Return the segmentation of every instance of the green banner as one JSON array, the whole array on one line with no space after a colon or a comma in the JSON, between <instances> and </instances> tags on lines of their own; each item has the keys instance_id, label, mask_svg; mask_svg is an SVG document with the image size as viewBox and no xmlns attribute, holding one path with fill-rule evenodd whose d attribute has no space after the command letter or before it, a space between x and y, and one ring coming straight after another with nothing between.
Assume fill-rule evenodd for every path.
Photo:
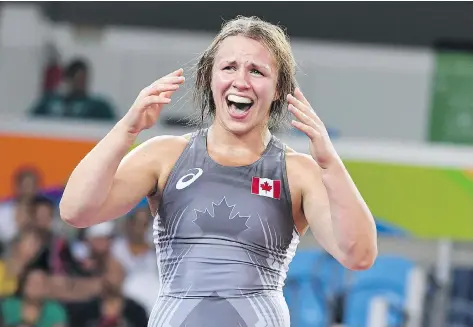
<instances>
[{"instance_id":1,"label":"green banner","mask_svg":"<svg viewBox=\"0 0 473 327\"><path fill-rule=\"evenodd\" d=\"M473 240L473 171L459 169L367 162L348 160L345 163L361 193L374 215L415 236L423 238L433 238L446 237L458 240Z\"/></svg>"},{"instance_id":2,"label":"green banner","mask_svg":"<svg viewBox=\"0 0 473 327\"><path fill-rule=\"evenodd\" d=\"M436 55L436 64L433 83L430 118L429 133L429 141L436 142L466 144L473 144L473 52L441 50Z\"/></svg>"}]
</instances>

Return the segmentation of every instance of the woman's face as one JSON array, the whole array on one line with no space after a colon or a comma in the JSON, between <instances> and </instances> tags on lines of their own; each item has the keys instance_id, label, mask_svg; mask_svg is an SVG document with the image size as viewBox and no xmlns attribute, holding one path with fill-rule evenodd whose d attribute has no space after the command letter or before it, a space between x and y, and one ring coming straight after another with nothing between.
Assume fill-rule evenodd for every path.
<instances>
[{"instance_id":1,"label":"woman's face","mask_svg":"<svg viewBox=\"0 0 473 327\"><path fill-rule=\"evenodd\" d=\"M39 251L41 248L42 244L40 236L36 233L32 231L25 231L21 237L17 245L17 250L15 254L21 259L27 261L31 260Z\"/></svg>"},{"instance_id":2,"label":"woman's face","mask_svg":"<svg viewBox=\"0 0 473 327\"><path fill-rule=\"evenodd\" d=\"M216 108L216 121L224 128L236 134L243 134L259 126L267 124L271 105L278 95L276 90L278 75L276 63L270 51L261 42L242 36L231 36L222 41L216 54L212 74L211 88Z\"/></svg>"},{"instance_id":3,"label":"woman's face","mask_svg":"<svg viewBox=\"0 0 473 327\"><path fill-rule=\"evenodd\" d=\"M49 287L48 285L49 279L45 272L38 270L34 270L29 273L26 279L25 283L24 292L24 296L30 300L39 301L45 299L47 296Z\"/></svg>"}]
</instances>

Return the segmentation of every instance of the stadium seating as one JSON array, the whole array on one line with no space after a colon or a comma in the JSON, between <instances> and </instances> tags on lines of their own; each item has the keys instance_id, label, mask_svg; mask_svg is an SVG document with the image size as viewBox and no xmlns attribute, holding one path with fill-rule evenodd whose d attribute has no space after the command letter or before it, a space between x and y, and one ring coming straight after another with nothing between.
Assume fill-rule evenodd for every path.
<instances>
[{"instance_id":1,"label":"stadium seating","mask_svg":"<svg viewBox=\"0 0 473 327\"><path fill-rule=\"evenodd\" d=\"M387 301L389 305L388 316L388 326L397 327L402 326L407 318L405 307L407 300L407 289L409 281L409 276L415 266L413 262L404 258L396 256L384 255L378 257L377 261L369 270L354 272L351 274L345 304L345 324L349 327L366 327L368 324L369 310L370 302L377 296L383 296Z\"/></svg>"},{"instance_id":2,"label":"stadium seating","mask_svg":"<svg viewBox=\"0 0 473 327\"><path fill-rule=\"evenodd\" d=\"M348 327L368 327L370 302L377 296L382 296L387 300L389 307L387 320L390 327L404 326L408 318L406 307L409 295L407 291L411 273L415 267L414 263L402 257L387 255L379 256L376 262L371 269L365 271L351 272L345 269L329 255L321 251L307 250L298 252L291 263L284 292L291 314L291 326L299 327L328 326L336 320L334 315L342 309L344 324ZM344 296L343 308L337 307L339 296Z\"/></svg>"},{"instance_id":3,"label":"stadium seating","mask_svg":"<svg viewBox=\"0 0 473 327\"><path fill-rule=\"evenodd\" d=\"M342 289L344 268L330 256L324 252L312 250L299 250L291 263L284 291L291 315L291 326L299 327L320 326L324 327L329 325L332 320L330 313L335 311L336 299L337 292Z\"/></svg>"}]
</instances>

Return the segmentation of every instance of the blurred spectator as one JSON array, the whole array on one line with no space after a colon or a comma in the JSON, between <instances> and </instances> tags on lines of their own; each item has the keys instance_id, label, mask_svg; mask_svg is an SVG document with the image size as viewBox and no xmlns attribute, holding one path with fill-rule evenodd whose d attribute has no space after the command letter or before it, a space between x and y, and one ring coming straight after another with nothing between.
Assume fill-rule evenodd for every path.
<instances>
[{"instance_id":1,"label":"blurred spectator","mask_svg":"<svg viewBox=\"0 0 473 327\"><path fill-rule=\"evenodd\" d=\"M106 267L105 273L102 279L102 291L99 297L90 300L82 303L74 303L67 306L71 324L70 327L146 327L148 319L147 313L143 307L131 299L125 297L122 293L122 286L125 276L125 272L121 266L109 262Z\"/></svg>"},{"instance_id":2,"label":"blurred spectator","mask_svg":"<svg viewBox=\"0 0 473 327\"><path fill-rule=\"evenodd\" d=\"M147 311L150 315L160 291L161 283L160 285L159 274L157 271L145 270L141 272L135 271L134 273L127 275L123 287L123 294L128 297L136 301L142 305Z\"/></svg>"},{"instance_id":3,"label":"blurred spectator","mask_svg":"<svg viewBox=\"0 0 473 327\"><path fill-rule=\"evenodd\" d=\"M17 235L18 231L29 223L30 219L30 215L31 203L34 197L37 193L40 182L39 177L36 171L32 169L19 169L16 173L13 179L14 185L14 196L11 200L0 203L0 242L4 245L8 243Z\"/></svg>"},{"instance_id":4,"label":"blurred spectator","mask_svg":"<svg viewBox=\"0 0 473 327\"><path fill-rule=\"evenodd\" d=\"M151 270L153 271L157 270L157 266L155 253L148 242L147 235L152 217L147 207L137 209L126 218L124 225L124 236L120 236L115 239L112 248L112 254L120 263L124 268L127 274L133 273L135 271Z\"/></svg>"},{"instance_id":5,"label":"blurred spectator","mask_svg":"<svg viewBox=\"0 0 473 327\"><path fill-rule=\"evenodd\" d=\"M53 201L45 196L39 195L33 198L32 205L32 222L34 226L40 229L49 233L53 233L53 225L56 207Z\"/></svg>"},{"instance_id":6,"label":"blurred spectator","mask_svg":"<svg viewBox=\"0 0 473 327\"><path fill-rule=\"evenodd\" d=\"M67 316L66 312L61 304L55 301L48 299L49 287L49 282L47 273L38 269L32 269L26 271L20 280L18 296L14 296L8 297L2 301L1 306L3 315L4 325L11 327L62 327L67 325Z\"/></svg>"},{"instance_id":7,"label":"blurred spectator","mask_svg":"<svg viewBox=\"0 0 473 327\"><path fill-rule=\"evenodd\" d=\"M117 261L111 255L110 246L114 232L114 225L111 221L90 227L85 230L85 238L84 242L76 242L70 245L62 241L62 251L50 251L49 256L53 255L53 259L49 257L48 262L58 262L61 269L52 270L56 273L51 277L52 283L51 289L53 298L63 301L72 302L83 301L89 299L98 295L102 285L101 281L107 265L119 265ZM63 250L67 247L67 251Z\"/></svg>"},{"instance_id":8,"label":"blurred spectator","mask_svg":"<svg viewBox=\"0 0 473 327\"><path fill-rule=\"evenodd\" d=\"M33 228L25 228L13 241L11 245L10 250L5 260L0 261L0 297L10 296L16 292L18 287L18 276L22 275L38 256L45 240L42 234L37 230Z\"/></svg>"},{"instance_id":9,"label":"blurred spectator","mask_svg":"<svg viewBox=\"0 0 473 327\"><path fill-rule=\"evenodd\" d=\"M61 84L62 79L63 71L62 67L60 63L60 55L58 50L54 43L48 42L45 46L46 57L45 68L43 78L43 94L47 94L57 92Z\"/></svg>"},{"instance_id":10,"label":"blurred spectator","mask_svg":"<svg viewBox=\"0 0 473 327\"><path fill-rule=\"evenodd\" d=\"M109 260L116 260L112 257L111 248L112 241L115 231L115 225L111 222L105 222L100 224L92 226L86 229L84 235L85 241L80 252L79 258L81 262L82 267L85 274L91 276L98 276L102 275Z\"/></svg>"},{"instance_id":11,"label":"blurred spectator","mask_svg":"<svg viewBox=\"0 0 473 327\"><path fill-rule=\"evenodd\" d=\"M44 93L38 104L35 105L31 113L36 116L61 117L102 120L115 120L115 115L111 105L107 101L91 95L88 91L89 68L84 60L76 59L69 64L65 71L65 88L64 93Z\"/></svg>"},{"instance_id":12,"label":"blurred spectator","mask_svg":"<svg viewBox=\"0 0 473 327\"><path fill-rule=\"evenodd\" d=\"M64 237L55 232L54 227L54 221L57 208L52 200L44 196L36 196L32 202L32 209L31 224L45 235L45 243L33 265L45 270L54 275L75 275L80 274L80 266L72 254L69 243Z\"/></svg>"},{"instance_id":13,"label":"blurred spectator","mask_svg":"<svg viewBox=\"0 0 473 327\"><path fill-rule=\"evenodd\" d=\"M55 213L57 209L53 201L43 196L36 196L32 202L32 209L31 226L37 230L42 235L44 240L37 256L29 263L29 267L46 271L50 276L50 296L56 300L65 301L82 301L96 295L100 290L100 283L98 278L94 278L95 274L91 273L89 268L83 266L83 262L74 256L70 242L54 230L54 223Z\"/></svg>"}]
</instances>

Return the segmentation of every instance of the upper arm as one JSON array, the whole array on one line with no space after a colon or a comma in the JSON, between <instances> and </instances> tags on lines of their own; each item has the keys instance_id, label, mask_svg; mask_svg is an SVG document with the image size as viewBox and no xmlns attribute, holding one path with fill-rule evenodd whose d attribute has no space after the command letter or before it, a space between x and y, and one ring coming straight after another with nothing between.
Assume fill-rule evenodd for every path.
<instances>
[{"instance_id":1,"label":"upper arm","mask_svg":"<svg viewBox=\"0 0 473 327\"><path fill-rule=\"evenodd\" d=\"M327 192L323 183L321 173L321 169L315 161L310 156L302 154L295 154L293 169L299 172L296 178L295 184L300 190L301 201L300 214L306 221L314 237L321 246L337 260L342 260L342 253L337 245L332 222L330 204Z\"/></svg>"},{"instance_id":2,"label":"upper arm","mask_svg":"<svg viewBox=\"0 0 473 327\"><path fill-rule=\"evenodd\" d=\"M165 136L161 136L150 140L140 145L128 153L122 160L113 179L112 185L108 196L99 212L100 221L103 221L116 218L127 213L132 209L153 190L166 166L174 163L180 153L178 149L182 149L187 141L183 137Z\"/></svg>"}]
</instances>

